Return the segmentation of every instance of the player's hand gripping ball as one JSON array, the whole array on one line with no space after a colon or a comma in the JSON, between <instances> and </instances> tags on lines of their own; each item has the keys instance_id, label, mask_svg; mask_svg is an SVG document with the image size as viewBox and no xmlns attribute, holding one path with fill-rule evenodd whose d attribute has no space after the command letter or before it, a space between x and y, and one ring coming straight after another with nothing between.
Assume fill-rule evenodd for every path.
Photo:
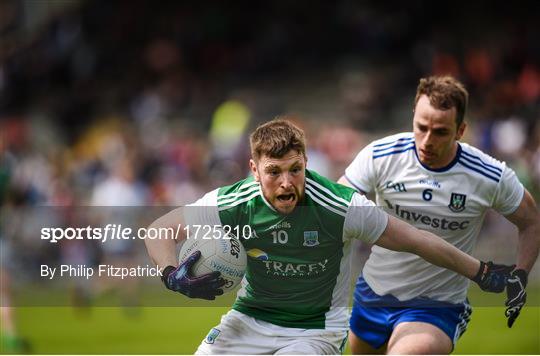
<instances>
[{"instance_id":1,"label":"player's hand gripping ball","mask_svg":"<svg viewBox=\"0 0 540 356\"><path fill-rule=\"evenodd\" d=\"M227 238L215 239L188 238L182 246L179 256L180 263L186 260L196 251L201 251L201 256L193 265L190 272L192 276L196 277L215 272L220 272L221 277L225 282L222 288L223 292L227 293L233 290L241 281L244 275L247 263L247 255L240 241L236 237Z\"/></svg>"},{"instance_id":2,"label":"player's hand gripping ball","mask_svg":"<svg viewBox=\"0 0 540 356\"><path fill-rule=\"evenodd\" d=\"M194 251L188 258L183 261L176 267L171 265L163 269L161 278L167 288L173 291L178 292L192 298L199 298L209 300L214 300L216 296L224 294L221 288L226 282L220 276L220 272L216 271L197 276L193 276L191 272L192 266L201 258L201 251Z\"/></svg>"}]
</instances>

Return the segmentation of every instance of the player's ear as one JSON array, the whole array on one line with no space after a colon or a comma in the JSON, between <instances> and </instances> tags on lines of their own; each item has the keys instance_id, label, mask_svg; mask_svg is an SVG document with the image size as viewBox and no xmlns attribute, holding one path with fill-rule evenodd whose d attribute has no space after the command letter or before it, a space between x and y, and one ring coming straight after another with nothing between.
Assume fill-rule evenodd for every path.
<instances>
[{"instance_id":1,"label":"player's ear","mask_svg":"<svg viewBox=\"0 0 540 356\"><path fill-rule=\"evenodd\" d=\"M258 171L256 162L252 159L251 158L249 162L250 168L250 169L254 177L255 181L259 182L260 180L259 173Z\"/></svg>"},{"instance_id":2,"label":"player's ear","mask_svg":"<svg viewBox=\"0 0 540 356\"><path fill-rule=\"evenodd\" d=\"M460 140L462 137L464 133L467 126L467 124L466 122L462 122L459 126L456 133L456 140Z\"/></svg>"}]
</instances>

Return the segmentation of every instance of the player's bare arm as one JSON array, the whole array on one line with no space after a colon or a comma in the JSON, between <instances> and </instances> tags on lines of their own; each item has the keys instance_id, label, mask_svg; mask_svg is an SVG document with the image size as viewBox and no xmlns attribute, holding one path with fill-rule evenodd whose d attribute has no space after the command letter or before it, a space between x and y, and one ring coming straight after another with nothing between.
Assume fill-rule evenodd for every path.
<instances>
[{"instance_id":1,"label":"player's bare arm","mask_svg":"<svg viewBox=\"0 0 540 356\"><path fill-rule=\"evenodd\" d=\"M389 216L388 224L384 232L377 241L376 245L392 250L414 253L431 263L454 271L471 279L475 277L479 270L481 262L475 258L467 254L435 235L426 231L420 230L394 217Z\"/></svg>"},{"instance_id":2,"label":"player's bare arm","mask_svg":"<svg viewBox=\"0 0 540 356\"><path fill-rule=\"evenodd\" d=\"M508 319L507 323L508 327L512 327L525 303L527 299L527 294L525 289L528 281L528 273L537 259L539 251L539 235L540 230L539 215L535 202L529 192L526 189L517 211L505 217L519 228L518 254L517 259L517 268L511 274L507 282L507 299L505 304L507 307L505 314Z\"/></svg>"},{"instance_id":3,"label":"player's bare arm","mask_svg":"<svg viewBox=\"0 0 540 356\"><path fill-rule=\"evenodd\" d=\"M145 239L144 241L150 257L155 264L161 267L170 266L168 265L176 266L178 263L176 253L176 245L179 240L185 239L185 231L182 229L177 229L179 223L182 227L184 222L183 213L183 207L179 207L157 219L147 228L150 229L163 229L163 231L170 231L170 234L165 237L167 238L155 239ZM179 231L178 240L173 235L173 231ZM173 229L165 230L169 228Z\"/></svg>"},{"instance_id":4,"label":"player's bare arm","mask_svg":"<svg viewBox=\"0 0 540 356\"><path fill-rule=\"evenodd\" d=\"M529 273L538 256L540 247L540 215L533 197L526 189L523 198L519 206L515 212L505 217L518 227L519 233L518 250L516 266L517 269L523 269Z\"/></svg>"}]
</instances>

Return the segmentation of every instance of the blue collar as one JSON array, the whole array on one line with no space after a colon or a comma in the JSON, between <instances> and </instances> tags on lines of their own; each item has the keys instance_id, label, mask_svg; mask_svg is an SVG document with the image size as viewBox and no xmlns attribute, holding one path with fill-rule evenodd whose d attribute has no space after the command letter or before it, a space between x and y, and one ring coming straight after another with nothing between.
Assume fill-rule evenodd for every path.
<instances>
[{"instance_id":1,"label":"blue collar","mask_svg":"<svg viewBox=\"0 0 540 356\"><path fill-rule=\"evenodd\" d=\"M419 164L425 169L429 171L436 172L443 172L447 171L453 167L458 161L461 155L462 150L461 146L458 141L458 148L455 156L453 160L447 165L443 167L435 169L429 167L423 164L420 160L417 153L416 149L416 145L414 146L414 150L416 158Z\"/></svg>"}]
</instances>

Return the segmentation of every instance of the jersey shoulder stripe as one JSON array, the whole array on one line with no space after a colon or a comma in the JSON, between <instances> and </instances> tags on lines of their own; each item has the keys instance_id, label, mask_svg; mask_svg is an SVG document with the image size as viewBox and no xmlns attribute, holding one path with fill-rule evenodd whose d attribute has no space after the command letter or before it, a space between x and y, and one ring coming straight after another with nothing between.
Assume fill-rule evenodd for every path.
<instances>
[{"instance_id":1,"label":"jersey shoulder stripe","mask_svg":"<svg viewBox=\"0 0 540 356\"><path fill-rule=\"evenodd\" d=\"M259 183L254 180L252 176L247 178L232 185L223 187L218 190L218 196L217 200L218 210L223 210L241 204L250 200L260 195L260 187Z\"/></svg>"},{"instance_id":2,"label":"jersey shoulder stripe","mask_svg":"<svg viewBox=\"0 0 540 356\"><path fill-rule=\"evenodd\" d=\"M474 167L483 171L486 173L498 178L500 178L501 174L502 173L492 168L487 167L481 163L472 159L464 155L459 158L461 161L466 163Z\"/></svg>"},{"instance_id":3,"label":"jersey shoulder stripe","mask_svg":"<svg viewBox=\"0 0 540 356\"><path fill-rule=\"evenodd\" d=\"M345 207L328 198L324 195L316 190L312 185L308 184L306 184L306 194L308 194L315 201L321 205L327 207L333 207L336 209L345 213L347 209L347 207Z\"/></svg>"},{"instance_id":4,"label":"jersey shoulder stripe","mask_svg":"<svg viewBox=\"0 0 540 356\"><path fill-rule=\"evenodd\" d=\"M308 178L306 178L306 187L310 187L325 199L334 202L334 204L340 205L341 206L348 207L349 203L350 202L338 196L325 187L314 181Z\"/></svg>"},{"instance_id":5,"label":"jersey shoulder stripe","mask_svg":"<svg viewBox=\"0 0 540 356\"><path fill-rule=\"evenodd\" d=\"M479 157L476 155L469 153L465 151L462 151L462 154L469 159L476 161L477 161L477 164L480 164L485 167L494 171L499 172L497 173L502 173L502 169L501 168L491 164L489 164L485 162Z\"/></svg>"},{"instance_id":6,"label":"jersey shoulder stripe","mask_svg":"<svg viewBox=\"0 0 540 356\"><path fill-rule=\"evenodd\" d=\"M220 197L218 197L218 204L222 204L221 205L233 202L239 199L243 199L245 196L250 194L259 190L259 185L257 184L258 185L253 185L249 187L250 188L236 193L232 193L226 196Z\"/></svg>"},{"instance_id":7,"label":"jersey shoulder stripe","mask_svg":"<svg viewBox=\"0 0 540 356\"><path fill-rule=\"evenodd\" d=\"M393 147L393 150L387 151L380 153L375 154L373 155L373 159L374 159L386 156L398 154L409 151L415 149L415 145L413 141L407 146L402 148L398 146L397 150L396 147Z\"/></svg>"},{"instance_id":8,"label":"jersey shoulder stripe","mask_svg":"<svg viewBox=\"0 0 540 356\"><path fill-rule=\"evenodd\" d=\"M491 180L492 180L498 183L500 179L489 174L484 171L483 171L468 164L461 159L457 161L463 166L484 176Z\"/></svg>"},{"instance_id":9,"label":"jersey shoulder stripe","mask_svg":"<svg viewBox=\"0 0 540 356\"><path fill-rule=\"evenodd\" d=\"M259 186L259 183L250 177L243 180L232 185L220 188L218 194L218 200L224 200L236 197L243 194L245 191L250 190L255 186Z\"/></svg>"},{"instance_id":10,"label":"jersey shoulder stripe","mask_svg":"<svg viewBox=\"0 0 540 356\"><path fill-rule=\"evenodd\" d=\"M250 195L242 199L236 200L232 202L224 204L218 202L218 210L221 211L234 207L241 204L249 201L261 195L260 190L261 189L258 189Z\"/></svg>"},{"instance_id":11,"label":"jersey shoulder stripe","mask_svg":"<svg viewBox=\"0 0 540 356\"><path fill-rule=\"evenodd\" d=\"M326 198L330 199L344 207L348 207L356 190L350 187L345 186L322 176L311 170L306 170L306 186L308 185L319 192L324 194Z\"/></svg>"},{"instance_id":12,"label":"jersey shoulder stripe","mask_svg":"<svg viewBox=\"0 0 540 356\"><path fill-rule=\"evenodd\" d=\"M373 150L374 153L376 153L390 150L392 149L410 145L415 143L411 141L407 141L409 142L402 143L398 142L394 144L387 147L379 148Z\"/></svg>"},{"instance_id":13,"label":"jersey shoulder stripe","mask_svg":"<svg viewBox=\"0 0 540 356\"><path fill-rule=\"evenodd\" d=\"M497 183L500 181L504 167L503 163L499 161L479 150L465 143L460 143L461 148L461 154L458 161L462 166L479 174Z\"/></svg>"},{"instance_id":14,"label":"jersey shoulder stripe","mask_svg":"<svg viewBox=\"0 0 540 356\"><path fill-rule=\"evenodd\" d=\"M378 148L386 146L391 146L395 144L410 142L415 139L414 138L411 133L401 133L396 135L388 136L386 137L375 141L373 147L377 147Z\"/></svg>"},{"instance_id":15,"label":"jersey shoulder stripe","mask_svg":"<svg viewBox=\"0 0 540 356\"><path fill-rule=\"evenodd\" d=\"M307 188L305 192L306 195L310 197L313 201L317 203L322 207L326 208L326 209L335 213L343 217L345 217L347 213L339 209L333 207L329 205L321 200L315 195L313 194L309 188Z\"/></svg>"},{"instance_id":16,"label":"jersey shoulder stripe","mask_svg":"<svg viewBox=\"0 0 540 356\"><path fill-rule=\"evenodd\" d=\"M340 216L345 217L346 215L355 191L354 189L345 186L332 181L310 170L306 170L306 177L305 194L313 200L318 205Z\"/></svg>"},{"instance_id":17,"label":"jersey shoulder stripe","mask_svg":"<svg viewBox=\"0 0 540 356\"><path fill-rule=\"evenodd\" d=\"M413 133L409 132L403 132L376 140L371 146L372 148L373 159L382 157L402 153L414 149L415 145Z\"/></svg>"}]
</instances>

